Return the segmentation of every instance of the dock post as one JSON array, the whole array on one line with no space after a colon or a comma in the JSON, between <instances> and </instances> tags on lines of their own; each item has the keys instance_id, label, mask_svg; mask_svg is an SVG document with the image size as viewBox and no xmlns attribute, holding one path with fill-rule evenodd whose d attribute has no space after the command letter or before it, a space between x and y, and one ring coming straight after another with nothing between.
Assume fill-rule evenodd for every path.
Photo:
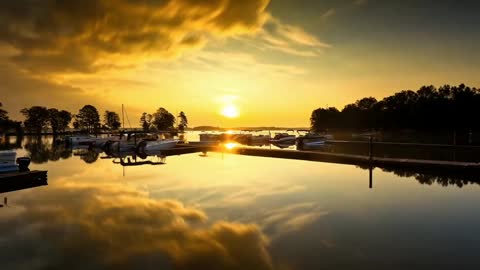
<instances>
[{"instance_id":1,"label":"dock post","mask_svg":"<svg viewBox=\"0 0 480 270\"><path fill-rule=\"evenodd\" d=\"M372 189L373 189L373 169L371 165L369 167L369 188Z\"/></svg>"},{"instance_id":2,"label":"dock post","mask_svg":"<svg viewBox=\"0 0 480 270\"><path fill-rule=\"evenodd\" d=\"M369 138L369 158L370 162L372 161L373 157L373 138L371 135Z\"/></svg>"}]
</instances>

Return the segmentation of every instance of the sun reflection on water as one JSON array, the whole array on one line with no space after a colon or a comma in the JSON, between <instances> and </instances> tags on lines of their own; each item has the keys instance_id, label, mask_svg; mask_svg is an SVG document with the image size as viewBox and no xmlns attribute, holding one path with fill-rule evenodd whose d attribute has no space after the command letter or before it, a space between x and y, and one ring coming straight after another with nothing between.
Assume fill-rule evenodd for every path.
<instances>
[{"instance_id":1,"label":"sun reflection on water","mask_svg":"<svg viewBox=\"0 0 480 270\"><path fill-rule=\"evenodd\" d=\"M226 143L225 142L224 146L226 149L231 150L237 147L238 147L238 143L230 142Z\"/></svg>"}]
</instances>

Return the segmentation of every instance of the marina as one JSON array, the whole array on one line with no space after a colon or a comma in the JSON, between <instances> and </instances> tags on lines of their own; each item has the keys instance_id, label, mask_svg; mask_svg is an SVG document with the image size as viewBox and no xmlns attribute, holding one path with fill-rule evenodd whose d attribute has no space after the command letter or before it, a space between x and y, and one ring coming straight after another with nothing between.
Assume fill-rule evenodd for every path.
<instances>
[{"instance_id":1,"label":"marina","mask_svg":"<svg viewBox=\"0 0 480 270\"><path fill-rule=\"evenodd\" d=\"M455 0L376 1L368 0L325 1L297 0L160 0L138 1L127 0L47 1L1 1L0 6L0 270L130 270L364 270L480 270L479 250L480 242L480 112L479 1Z\"/></svg>"}]
</instances>

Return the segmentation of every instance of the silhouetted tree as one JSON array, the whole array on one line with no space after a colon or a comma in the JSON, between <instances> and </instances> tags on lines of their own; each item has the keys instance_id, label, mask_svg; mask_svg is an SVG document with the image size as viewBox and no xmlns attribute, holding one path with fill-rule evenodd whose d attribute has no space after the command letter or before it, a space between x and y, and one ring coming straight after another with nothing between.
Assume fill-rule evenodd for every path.
<instances>
[{"instance_id":1,"label":"silhouetted tree","mask_svg":"<svg viewBox=\"0 0 480 270\"><path fill-rule=\"evenodd\" d=\"M335 123L339 121L340 113L337 108L331 107L325 109L321 108L316 110L312 112L311 119L312 128L318 131L323 130L336 125Z\"/></svg>"},{"instance_id":2,"label":"silhouetted tree","mask_svg":"<svg viewBox=\"0 0 480 270\"><path fill-rule=\"evenodd\" d=\"M7 121L5 120L9 120L7 111L6 111L1 108L3 105L0 101L0 120Z\"/></svg>"},{"instance_id":3,"label":"silhouetted tree","mask_svg":"<svg viewBox=\"0 0 480 270\"><path fill-rule=\"evenodd\" d=\"M328 128L367 128L374 129L405 128L422 130L445 129L480 129L480 122L477 118L480 113L480 90L462 85L456 86L444 85L437 89L433 86L423 86L418 91L404 90L378 101L374 98L370 97L359 100L355 103L346 105L341 112L335 108L320 108L313 111L311 118L311 127L315 130L320 130Z\"/></svg>"},{"instance_id":4,"label":"silhouetted tree","mask_svg":"<svg viewBox=\"0 0 480 270\"><path fill-rule=\"evenodd\" d=\"M8 116L8 112L2 109L1 110L2 104L0 101L0 134L6 133L7 132L12 129L14 129L16 133L17 136L22 136L23 134L23 130L21 126L21 122L15 121L10 120Z\"/></svg>"},{"instance_id":5,"label":"silhouetted tree","mask_svg":"<svg viewBox=\"0 0 480 270\"><path fill-rule=\"evenodd\" d=\"M49 123L49 112L47 108L46 107L36 106L32 106L34 107L26 108L22 109L21 112L25 117L24 125L26 129L39 135L41 134L43 129L47 128Z\"/></svg>"},{"instance_id":6,"label":"silhouetted tree","mask_svg":"<svg viewBox=\"0 0 480 270\"><path fill-rule=\"evenodd\" d=\"M180 123L179 121L178 128L180 131L184 131L184 129L188 127L188 120L186 114L182 111L181 111L178 116Z\"/></svg>"},{"instance_id":7,"label":"silhouetted tree","mask_svg":"<svg viewBox=\"0 0 480 270\"><path fill-rule=\"evenodd\" d=\"M120 128L121 124L119 115L115 112L110 111L106 110L104 114L104 123L107 128L114 130L116 130Z\"/></svg>"},{"instance_id":8,"label":"silhouetted tree","mask_svg":"<svg viewBox=\"0 0 480 270\"><path fill-rule=\"evenodd\" d=\"M159 130L166 130L173 129L175 121L175 116L169 112L164 108L159 108L153 115L153 125Z\"/></svg>"},{"instance_id":9,"label":"silhouetted tree","mask_svg":"<svg viewBox=\"0 0 480 270\"><path fill-rule=\"evenodd\" d=\"M146 114L148 113L144 112L141 117L140 120L140 124L145 132L149 131L152 124L153 116L150 114Z\"/></svg>"},{"instance_id":10,"label":"silhouetted tree","mask_svg":"<svg viewBox=\"0 0 480 270\"><path fill-rule=\"evenodd\" d=\"M76 122L77 124L74 123L74 125L78 125L79 128L83 129L89 133L92 133L96 131L100 126L100 117L98 111L94 106L90 105L86 105L81 109L80 109L78 114L75 116Z\"/></svg>"},{"instance_id":11,"label":"silhouetted tree","mask_svg":"<svg viewBox=\"0 0 480 270\"><path fill-rule=\"evenodd\" d=\"M53 108L49 108L51 109L48 109L48 121L54 135L55 135L58 133L59 125L59 113L58 109Z\"/></svg>"},{"instance_id":12,"label":"silhouetted tree","mask_svg":"<svg viewBox=\"0 0 480 270\"><path fill-rule=\"evenodd\" d=\"M67 111L64 110L60 111L55 108L51 108L47 110L49 115L48 118L48 122L51 128L54 135L58 134L60 132L65 132L65 130L68 126L72 118L71 113Z\"/></svg>"},{"instance_id":13,"label":"silhouetted tree","mask_svg":"<svg viewBox=\"0 0 480 270\"><path fill-rule=\"evenodd\" d=\"M61 110L58 115L58 127L59 131L63 132L67 129L69 125L72 120L72 114L69 112L65 110Z\"/></svg>"}]
</instances>

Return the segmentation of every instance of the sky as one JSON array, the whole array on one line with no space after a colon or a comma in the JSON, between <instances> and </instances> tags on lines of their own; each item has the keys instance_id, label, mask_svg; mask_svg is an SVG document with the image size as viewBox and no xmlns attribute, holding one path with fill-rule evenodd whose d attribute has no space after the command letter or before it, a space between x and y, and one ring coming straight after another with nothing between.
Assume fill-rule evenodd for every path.
<instances>
[{"instance_id":1,"label":"sky","mask_svg":"<svg viewBox=\"0 0 480 270\"><path fill-rule=\"evenodd\" d=\"M425 0L187 0L86 0L82 1L52 0L19 0L0 2L0 101L13 119L22 120L20 109L36 105L65 109L75 113L84 105L93 104L101 112L108 110L120 112L123 103L131 126L137 126L141 112L152 113L161 106L175 114L184 110L191 126L208 125L229 127L276 126L291 127L308 126L311 111L319 107L334 106L340 108L361 98L371 96L379 99L405 89L418 89L423 85L464 84L480 87L480 15L480 1Z\"/></svg>"}]
</instances>

